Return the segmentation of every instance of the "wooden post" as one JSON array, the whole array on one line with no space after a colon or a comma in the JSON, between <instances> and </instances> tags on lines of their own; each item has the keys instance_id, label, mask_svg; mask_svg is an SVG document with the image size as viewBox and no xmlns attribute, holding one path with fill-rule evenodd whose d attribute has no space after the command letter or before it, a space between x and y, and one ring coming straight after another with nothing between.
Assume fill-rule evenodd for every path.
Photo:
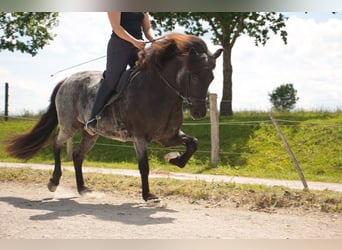
<instances>
[{"instance_id":1,"label":"wooden post","mask_svg":"<svg viewBox=\"0 0 342 250\"><path fill-rule=\"evenodd\" d=\"M305 192L306 191L310 190L309 189L306 181L302 171L296 158L284 135L281 130L279 126L274 118L272 114L270 114L270 116L271 120L275 127L287 150L295 167L300 178L303 184Z\"/></svg>"},{"instance_id":2,"label":"wooden post","mask_svg":"<svg viewBox=\"0 0 342 250\"><path fill-rule=\"evenodd\" d=\"M4 116L4 120L7 121L8 121L8 107L9 91L9 85L6 81L5 86L5 105Z\"/></svg>"},{"instance_id":3,"label":"wooden post","mask_svg":"<svg viewBox=\"0 0 342 250\"><path fill-rule=\"evenodd\" d=\"M66 144L67 148L66 151L67 149L67 161L72 161L73 159L73 155L72 157L73 151L73 138L69 138L71 139L68 139Z\"/></svg>"},{"instance_id":4,"label":"wooden post","mask_svg":"<svg viewBox=\"0 0 342 250\"><path fill-rule=\"evenodd\" d=\"M211 131L211 167L217 167L218 163L219 155L219 122L217 104L217 94L209 94L210 107L210 111Z\"/></svg>"}]
</instances>

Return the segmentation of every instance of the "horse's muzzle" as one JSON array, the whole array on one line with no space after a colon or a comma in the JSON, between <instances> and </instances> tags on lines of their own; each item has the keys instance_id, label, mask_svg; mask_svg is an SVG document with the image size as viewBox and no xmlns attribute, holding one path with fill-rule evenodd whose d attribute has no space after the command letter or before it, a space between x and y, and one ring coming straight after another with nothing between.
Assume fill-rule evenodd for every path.
<instances>
[{"instance_id":1,"label":"horse's muzzle","mask_svg":"<svg viewBox=\"0 0 342 250\"><path fill-rule=\"evenodd\" d=\"M206 114L206 105L202 105L198 106L191 106L190 109L190 114L192 118L192 119L197 120L204 118Z\"/></svg>"}]
</instances>

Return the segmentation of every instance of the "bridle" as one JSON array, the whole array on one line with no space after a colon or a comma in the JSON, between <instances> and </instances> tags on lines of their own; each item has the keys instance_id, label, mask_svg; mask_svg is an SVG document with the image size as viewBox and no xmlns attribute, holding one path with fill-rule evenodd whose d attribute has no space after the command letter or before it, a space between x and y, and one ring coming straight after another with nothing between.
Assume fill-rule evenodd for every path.
<instances>
[{"instance_id":1,"label":"bridle","mask_svg":"<svg viewBox=\"0 0 342 250\"><path fill-rule=\"evenodd\" d=\"M171 84L169 80L166 79L162 73L158 70L159 75L162 80L167 86L173 90L175 94L182 98L183 101L188 103L189 105L193 105L192 104L191 100L196 100L194 101L199 102L206 103L206 98L200 98L193 96L192 97L190 91L190 87L192 80L192 75L190 72L189 75L188 80L186 86L185 84L185 89L184 94L181 93L181 89L178 89L175 85Z\"/></svg>"},{"instance_id":2,"label":"bridle","mask_svg":"<svg viewBox=\"0 0 342 250\"><path fill-rule=\"evenodd\" d=\"M167 80L160 70L157 70L159 75L161 79L167 86L173 90L175 94L179 96L182 100L190 105L192 105L191 99L201 103L206 103L206 98L200 98L193 96L191 96L190 91L190 87L192 80L192 75L190 72L189 75L188 80L186 85L185 88L185 92L184 96L181 92L181 89L178 89L175 85L171 84L169 80ZM148 43L153 43L158 40L166 39L168 38L162 37L149 41L145 42Z\"/></svg>"}]
</instances>

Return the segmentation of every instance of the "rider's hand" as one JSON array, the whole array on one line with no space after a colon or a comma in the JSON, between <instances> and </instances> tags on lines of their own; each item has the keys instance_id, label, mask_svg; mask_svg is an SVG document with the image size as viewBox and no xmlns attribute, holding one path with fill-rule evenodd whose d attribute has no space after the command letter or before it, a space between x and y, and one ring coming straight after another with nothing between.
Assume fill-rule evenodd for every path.
<instances>
[{"instance_id":1,"label":"rider's hand","mask_svg":"<svg viewBox=\"0 0 342 250\"><path fill-rule=\"evenodd\" d=\"M146 42L143 40L136 40L133 45L140 50L145 48Z\"/></svg>"}]
</instances>

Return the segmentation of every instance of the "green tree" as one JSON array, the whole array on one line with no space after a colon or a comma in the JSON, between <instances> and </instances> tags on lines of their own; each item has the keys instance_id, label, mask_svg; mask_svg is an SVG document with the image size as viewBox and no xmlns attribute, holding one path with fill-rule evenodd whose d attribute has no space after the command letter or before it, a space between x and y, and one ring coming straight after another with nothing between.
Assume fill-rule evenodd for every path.
<instances>
[{"instance_id":1,"label":"green tree","mask_svg":"<svg viewBox=\"0 0 342 250\"><path fill-rule=\"evenodd\" d=\"M187 33L202 36L210 31L211 39L215 45L220 45L224 48L223 59L223 86L222 99L220 105L220 115L233 115L232 104L232 76L233 70L231 58L233 47L238 37L245 34L253 38L256 46L260 45L265 45L270 36L270 30L276 35L279 31L281 37L286 45L287 39L287 32L284 30L286 18L281 13L269 12L260 13L254 12L210 12L206 13L192 12L178 12L156 13L150 13L153 17L152 24L155 30L160 31L171 31L175 28L176 24L183 26L187 29Z\"/></svg>"},{"instance_id":2,"label":"green tree","mask_svg":"<svg viewBox=\"0 0 342 250\"><path fill-rule=\"evenodd\" d=\"M0 52L3 50L7 50L12 52L16 51L20 51L23 53L28 53L34 56L38 53L38 50L44 47L51 40L56 36L52 33L52 29L58 25L58 13L48 12L13 12L15 13L0 12Z\"/></svg>"},{"instance_id":3,"label":"green tree","mask_svg":"<svg viewBox=\"0 0 342 250\"><path fill-rule=\"evenodd\" d=\"M296 103L299 99L299 97L297 97L297 90L295 90L292 83L288 83L280 86L276 88L273 92L269 94L270 99L269 99L273 106L273 108L279 111L289 111L294 108Z\"/></svg>"}]
</instances>

